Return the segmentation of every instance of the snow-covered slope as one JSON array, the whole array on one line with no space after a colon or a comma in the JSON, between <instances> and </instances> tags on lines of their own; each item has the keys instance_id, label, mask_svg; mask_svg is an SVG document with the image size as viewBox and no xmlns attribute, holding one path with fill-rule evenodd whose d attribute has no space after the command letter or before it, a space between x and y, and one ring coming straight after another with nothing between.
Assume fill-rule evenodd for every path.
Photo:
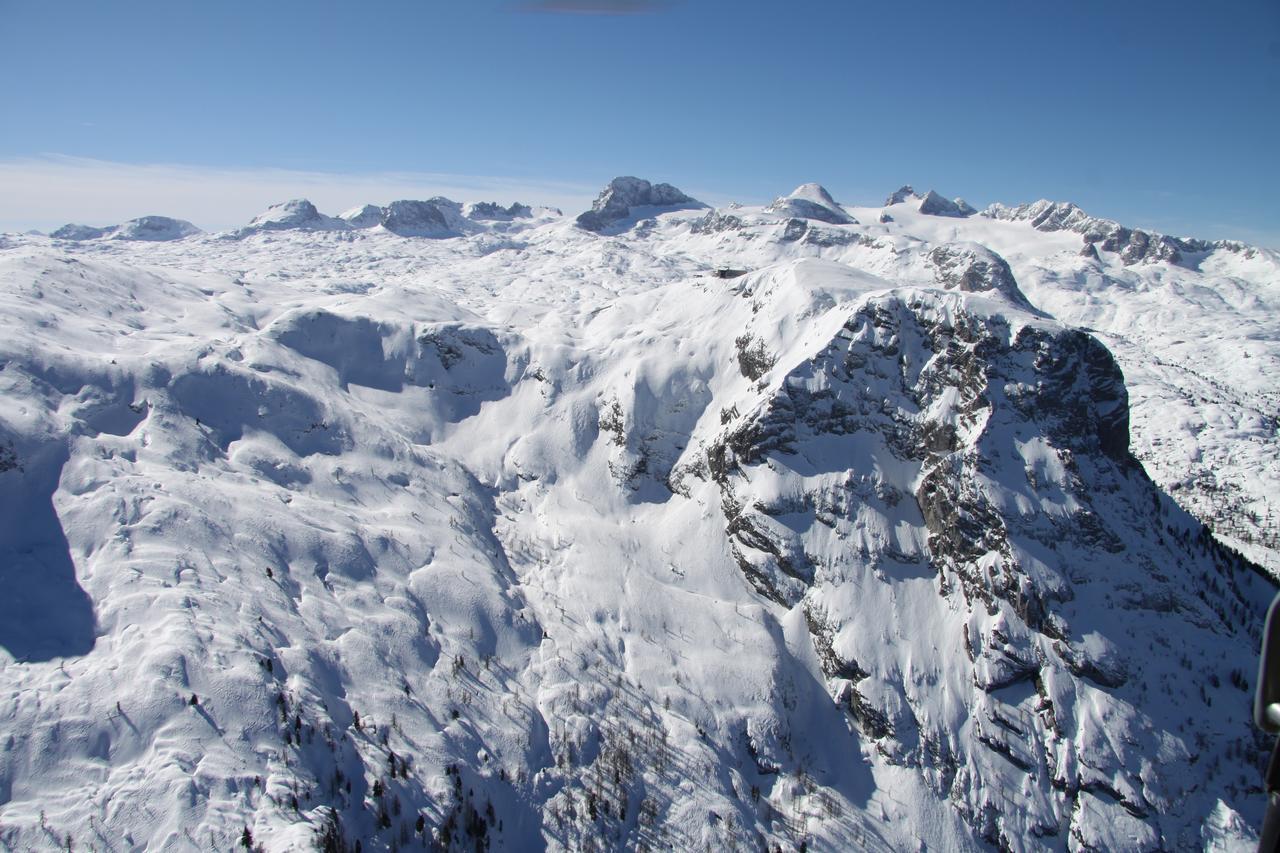
<instances>
[{"instance_id":1,"label":"snow-covered slope","mask_svg":"<svg viewBox=\"0 0 1280 853\"><path fill-rule=\"evenodd\" d=\"M1275 254L1224 245L1172 264L1080 255L1080 235L985 217L842 206L811 184L765 208L697 209L683 192L628 179L602 192L603 235L548 212L415 201L328 217L303 202L275 208L245 230L164 244L0 236L0 574L0 842L11 848L230 849L250 835L268 850L311 849L327 834L375 851L435 843L458 849L706 848L1020 850L1247 848L1262 808L1248 702L1260 616L1275 587L1197 521L1209 474L1255 506L1276 492L1275 373L1277 354ZM431 221L432 207L448 227L405 237L387 224Z\"/></svg>"}]
</instances>

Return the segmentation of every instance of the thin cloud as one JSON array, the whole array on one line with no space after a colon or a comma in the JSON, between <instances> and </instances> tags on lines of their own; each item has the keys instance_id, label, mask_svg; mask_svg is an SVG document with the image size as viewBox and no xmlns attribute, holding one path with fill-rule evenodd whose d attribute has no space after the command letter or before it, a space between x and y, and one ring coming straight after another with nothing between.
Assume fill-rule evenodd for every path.
<instances>
[{"instance_id":1,"label":"thin cloud","mask_svg":"<svg viewBox=\"0 0 1280 853\"><path fill-rule=\"evenodd\" d=\"M658 0L533 0L522 4L519 8L523 11L560 14L597 15L632 15L654 13L665 9L667 4Z\"/></svg>"},{"instance_id":2,"label":"thin cloud","mask_svg":"<svg viewBox=\"0 0 1280 853\"><path fill-rule=\"evenodd\" d=\"M57 155L0 161L0 231L48 230L69 222L106 226L144 215L166 215L188 220L207 230L222 230L242 225L269 205L297 197L307 197L323 211L332 215L363 203L382 203L401 198L425 198L441 194L462 202L488 200L560 207L568 212L587 208L599 187L571 183L503 177L411 172L337 173L268 168L221 168L172 164L129 164Z\"/></svg>"}]
</instances>

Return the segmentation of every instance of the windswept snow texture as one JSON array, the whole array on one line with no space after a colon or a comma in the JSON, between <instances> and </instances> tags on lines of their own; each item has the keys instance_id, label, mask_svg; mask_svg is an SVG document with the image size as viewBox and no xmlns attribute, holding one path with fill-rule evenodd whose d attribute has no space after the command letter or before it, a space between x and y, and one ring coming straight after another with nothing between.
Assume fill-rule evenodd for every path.
<instances>
[{"instance_id":1,"label":"windswept snow texture","mask_svg":"<svg viewBox=\"0 0 1280 853\"><path fill-rule=\"evenodd\" d=\"M1276 572L1280 258L1233 243L1137 264L1100 240L1087 258L1074 228L1044 230L1025 217L937 216L900 200L886 209L842 207L812 184L768 207L694 208L650 184L607 187L596 213L627 209L599 234L553 212L425 200L324 215L304 201L277 206L237 233L155 242L4 235L0 247L0 845L7 849L234 850L248 837L270 851L312 849L328 837L368 850L443 849L1125 850L1249 849L1261 817L1260 764L1268 745L1251 730L1249 700L1262 617L1275 583L1206 527ZM832 217L775 209L804 200Z\"/></svg>"}]
</instances>

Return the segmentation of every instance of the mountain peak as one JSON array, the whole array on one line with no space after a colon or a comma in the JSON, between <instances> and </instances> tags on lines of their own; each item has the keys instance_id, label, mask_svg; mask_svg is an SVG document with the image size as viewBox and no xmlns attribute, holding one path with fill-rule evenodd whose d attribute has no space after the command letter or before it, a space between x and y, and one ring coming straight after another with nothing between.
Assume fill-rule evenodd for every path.
<instances>
[{"instance_id":1,"label":"mountain peak","mask_svg":"<svg viewBox=\"0 0 1280 853\"><path fill-rule=\"evenodd\" d=\"M938 216L967 217L978 212L962 198L948 199L932 189L921 195L910 185L904 185L889 195L884 206L888 206L919 200L918 210L923 214Z\"/></svg>"},{"instance_id":2,"label":"mountain peak","mask_svg":"<svg viewBox=\"0 0 1280 853\"><path fill-rule=\"evenodd\" d=\"M667 183L654 183L632 176L619 176L610 181L601 191L593 203L592 209L579 215L575 222L581 229L598 232L631 217L633 207L699 208L707 206Z\"/></svg>"},{"instance_id":3,"label":"mountain peak","mask_svg":"<svg viewBox=\"0 0 1280 853\"><path fill-rule=\"evenodd\" d=\"M318 231L347 230L350 226L346 221L320 213L313 203L304 198L295 198L269 207L262 213L252 219L248 225L235 232L242 236L265 231L289 230Z\"/></svg>"},{"instance_id":4,"label":"mountain peak","mask_svg":"<svg viewBox=\"0 0 1280 853\"><path fill-rule=\"evenodd\" d=\"M910 199L919 199L920 197L911 185L904 185L889 195L886 200L884 206L890 206L902 203Z\"/></svg>"},{"instance_id":5,"label":"mountain peak","mask_svg":"<svg viewBox=\"0 0 1280 853\"><path fill-rule=\"evenodd\" d=\"M338 218L348 222L352 227L360 229L370 228L380 224L383 213L383 208L373 204L365 204L350 209L340 214Z\"/></svg>"},{"instance_id":6,"label":"mountain peak","mask_svg":"<svg viewBox=\"0 0 1280 853\"><path fill-rule=\"evenodd\" d=\"M788 195L774 200L766 210L795 218L816 220L834 224L856 224L856 220L843 209L823 186L817 183L806 183L799 186Z\"/></svg>"},{"instance_id":7,"label":"mountain peak","mask_svg":"<svg viewBox=\"0 0 1280 853\"><path fill-rule=\"evenodd\" d=\"M789 194L786 198L807 200L820 204L833 207L837 204L830 192L820 184L813 181L799 186Z\"/></svg>"},{"instance_id":8,"label":"mountain peak","mask_svg":"<svg viewBox=\"0 0 1280 853\"><path fill-rule=\"evenodd\" d=\"M929 190L921 200L919 207L920 212L928 215L958 217L966 217L976 212L973 208L961 199L949 200L933 190Z\"/></svg>"}]
</instances>

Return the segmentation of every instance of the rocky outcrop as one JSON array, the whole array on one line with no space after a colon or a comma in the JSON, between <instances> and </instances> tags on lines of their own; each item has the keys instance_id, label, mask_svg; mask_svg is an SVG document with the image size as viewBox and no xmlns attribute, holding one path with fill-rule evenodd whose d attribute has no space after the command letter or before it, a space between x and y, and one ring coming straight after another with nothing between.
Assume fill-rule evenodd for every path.
<instances>
[{"instance_id":1,"label":"rocky outcrop","mask_svg":"<svg viewBox=\"0 0 1280 853\"><path fill-rule=\"evenodd\" d=\"M924 214L938 216L964 217L976 212L963 199L949 200L943 197L931 189L921 200L919 211Z\"/></svg>"},{"instance_id":2,"label":"rocky outcrop","mask_svg":"<svg viewBox=\"0 0 1280 853\"><path fill-rule=\"evenodd\" d=\"M911 185L904 185L889 195L884 202L884 206L890 206L902 203L912 199L919 199L920 197Z\"/></svg>"},{"instance_id":3,"label":"rocky outcrop","mask_svg":"<svg viewBox=\"0 0 1280 853\"><path fill-rule=\"evenodd\" d=\"M579 215L575 223L584 230L598 232L631 218L635 208L666 208L673 209L706 207L702 203L688 196L673 186L665 183L652 184L646 180L628 176L614 178L599 194L593 204L592 209Z\"/></svg>"},{"instance_id":4,"label":"rocky outcrop","mask_svg":"<svg viewBox=\"0 0 1280 853\"><path fill-rule=\"evenodd\" d=\"M1085 243L1095 245L1094 258L1098 249L1117 254L1124 265L1155 262L1182 263L1184 253L1206 252L1216 248L1225 248L1238 251L1238 244L1228 246L1226 241L1213 242L1187 238L1176 238L1150 231L1128 228L1114 221L1090 216L1072 203L1041 200L1033 203L1010 207L995 203L982 212L982 216L1005 221L1025 221L1041 232L1072 231L1081 234ZM1088 255L1087 247L1082 253Z\"/></svg>"},{"instance_id":5,"label":"rocky outcrop","mask_svg":"<svg viewBox=\"0 0 1280 853\"><path fill-rule=\"evenodd\" d=\"M1189 546L1193 520L1173 514L1129 453L1127 393L1122 375L1107 349L1091 336L1011 309L1007 318L962 295L905 290L869 297L815 355L778 373L749 415L733 420L708 448L704 471L719 487L731 548L746 580L765 598L803 610L833 696L888 763L917 768L983 839L1000 849L1040 849L1026 840L1065 833L1099 847L1179 847L1192 839L1165 834L1165 815L1195 793L1184 772L1197 758L1178 746L1158 770L1149 759L1186 719L1176 707L1147 702L1147 691L1179 671L1178 661L1152 662L1143 620L1159 621L1178 650L1257 627L1270 588L1239 557ZM965 246L949 246L930 259L958 291L1018 293L1003 260ZM876 607L899 608L904 627L891 638L866 638L866 614ZM1010 773L1032 796L1013 796L981 781ZM952 728L938 708L951 702L969 725ZM944 636L957 640L962 651L942 664ZM1133 685L1137 659L1145 660L1144 688ZM1236 614L1252 627L1243 629L1216 614ZM954 617L958 638L940 626Z\"/></svg>"},{"instance_id":6,"label":"rocky outcrop","mask_svg":"<svg viewBox=\"0 0 1280 853\"><path fill-rule=\"evenodd\" d=\"M406 237L447 237L467 232L469 228L469 219L463 215L463 205L443 197L434 197L427 200L398 200L381 207L369 204L345 212L339 217L353 228L366 229L380 226L391 233Z\"/></svg>"},{"instance_id":7,"label":"rocky outcrop","mask_svg":"<svg viewBox=\"0 0 1280 853\"><path fill-rule=\"evenodd\" d=\"M392 202L384 209L381 225L389 231L402 236L447 236L451 231L449 219L445 210L438 204L430 201L401 200Z\"/></svg>"},{"instance_id":8,"label":"rocky outcrop","mask_svg":"<svg viewBox=\"0 0 1280 853\"><path fill-rule=\"evenodd\" d=\"M1021 291L1007 262L995 252L977 243L950 243L935 247L927 256L928 262L934 269L936 280L943 288L977 293L994 291L1014 304L1024 308L1030 308L1030 304Z\"/></svg>"},{"instance_id":9,"label":"rocky outcrop","mask_svg":"<svg viewBox=\"0 0 1280 853\"><path fill-rule=\"evenodd\" d=\"M519 203L513 203L505 208L494 202L481 202L467 206L464 213L468 218L479 221L509 221L521 218L528 218L532 216L532 209L527 205Z\"/></svg>"},{"instance_id":10,"label":"rocky outcrop","mask_svg":"<svg viewBox=\"0 0 1280 853\"><path fill-rule=\"evenodd\" d=\"M741 217L716 210L712 210L692 223L691 230L696 234L710 234L741 230L745 224Z\"/></svg>"},{"instance_id":11,"label":"rocky outcrop","mask_svg":"<svg viewBox=\"0 0 1280 853\"><path fill-rule=\"evenodd\" d=\"M859 235L844 230L822 226L801 218L789 218L782 223L782 230L778 237L780 242L794 242L822 247L829 247L846 245L859 241Z\"/></svg>"},{"instance_id":12,"label":"rocky outcrop","mask_svg":"<svg viewBox=\"0 0 1280 853\"><path fill-rule=\"evenodd\" d=\"M949 200L931 189L922 196L910 185L904 185L887 197L884 206L890 206L919 200L918 211L924 214L938 216L968 217L977 211L961 198Z\"/></svg>"}]
</instances>

